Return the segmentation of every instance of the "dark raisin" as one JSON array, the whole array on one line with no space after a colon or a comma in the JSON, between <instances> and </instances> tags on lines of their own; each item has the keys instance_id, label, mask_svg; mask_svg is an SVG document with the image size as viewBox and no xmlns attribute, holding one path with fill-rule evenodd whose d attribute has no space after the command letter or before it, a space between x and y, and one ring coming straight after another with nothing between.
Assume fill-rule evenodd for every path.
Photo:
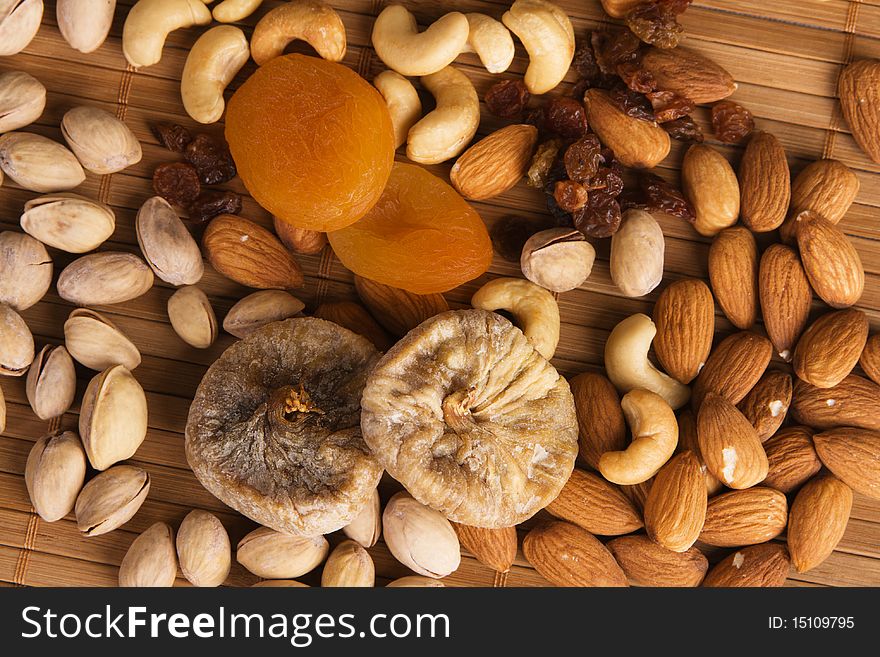
<instances>
[{"instance_id":1,"label":"dark raisin","mask_svg":"<svg viewBox=\"0 0 880 657\"><path fill-rule=\"evenodd\" d=\"M548 210L553 219L555 226L563 226L567 227L573 225L573 219L572 214L562 209L557 203L553 193L545 193L545 197Z\"/></svg>"},{"instance_id":2,"label":"dark raisin","mask_svg":"<svg viewBox=\"0 0 880 657\"><path fill-rule=\"evenodd\" d=\"M611 237L619 229L621 221L621 209L615 197L602 193L596 192L590 194L587 204L582 208L573 214L573 220L574 226L588 237L601 238Z\"/></svg>"},{"instance_id":3,"label":"dark raisin","mask_svg":"<svg viewBox=\"0 0 880 657\"><path fill-rule=\"evenodd\" d=\"M668 91L656 91L645 94L651 104L654 112L655 120L659 123L663 123L677 119L688 115L695 110L695 104L689 99L674 92Z\"/></svg>"},{"instance_id":4,"label":"dark raisin","mask_svg":"<svg viewBox=\"0 0 880 657\"><path fill-rule=\"evenodd\" d=\"M206 190L200 194L196 200L188 206L189 218L193 221L202 223L222 214L229 214L238 215L242 209L242 199L240 195L232 191Z\"/></svg>"},{"instance_id":5,"label":"dark raisin","mask_svg":"<svg viewBox=\"0 0 880 657\"><path fill-rule=\"evenodd\" d=\"M638 209L647 210L647 203L640 189L636 188L626 188L617 198L617 199L622 211L625 212L630 209Z\"/></svg>"},{"instance_id":6,"label":"dark raisin","mask_svg":"<svg viewBox=\"0 0 880 657\"><path fill-rule=\"evenodd\" d=\"M564 164L568 178L579 183L587 183L596 173L602 159L601 153L602 147L597 136L593 134L588 134L572 144L566 149L564 157Z\"/></svg>"},{"instance_id":7,"label":"dark raisin","mask_svg":"<svg viewBox=\"0 0 880 657\"><path fill-rule=\"evenodd\" d=\"M564 180L556 183L554 193L554 197L557 203L562 210L573 213L583 207L588 202L588 193L584 186L579 183L572 180Z\"/></svg>"},{"instance_id":8,"label":"dark raisin","mask_svg":"<svg viewBox=\"0 0 880 657\"><path fill-rule=\"evenodd\" d=\"M724 143L739 143L754 130L755 125L751 113L744 107L732 101L725 100L715 104L712 108L711 118L714 132L717 138Z\"/></svg>"},{"instance_id":9,"label":"dark raisin","mask_svg":"<svg viewBox=\"0 0 880 657\"><path fill-rule=\"evenodd\" d=\"M586 81L593 81L599 76L600 70L592 47L590 43L581 43L576 50L571 65L582 79Z\"/></svg>"},{"instance_id":10,"label":"dark raisin","mask_svg":"<svg viewBox=\"0 0 880 657\"><path fill-rule=\"evenodd\" d=\"M557 157L563 141L554 138L543 142L538 145L527 173L527 184L531 187L538 189L544 189L551 169Z\"/></svg>"},{"instance_id":11,"label":"dark raisin","mask_svg":"<svg viewBox=\"0 0 880 657\"><path fill-rule=\"evenodd\" d=\"M153 178L153 188L156 194L160 196L170 203L182 207L187 207L198 198L201 188L198 172L191 164L182 162L160 164L154 171Z\"/></svg>"},{"instance_id":12,"label":"dark raisin","mask_svg":"<svg viewBox=\"0 0 880 657\"><path fill-rule=\"evenodd\" d=\"M669 134L672 138L682 141L690 141L702 143L704 139L703 133L701 127L695 122L691 116L685 116L678 119L660 124Z\"/></svg>"},{"instance_id":13,"label":"dark raisin","mask_svg":"<svg viewBox=\"0 0 880 657\"><path fill-rule=\"evenodd\" d=\"M554 194L556 185L557 182L568 179L568 175L565 166L563 157L558 156L552 165L547 174L544 191L549 194Z\"/></svg>"},{"instance_id":14,"label":"dark raisin","mask_svg":"<svg viewBox=\"0 0 880 657\"><path fill-rule=\"evenodd\" d=\"M647 208L651 211L662 212L691 222L695 222L695 213L693 207L680 190L655 174L644 172L639 176L639 185L645 200Z\"/></svg>"},{"instance_id":15,"label":"dark raisin","mask_svg":"<svg viewBox=\"0 0 880 657\"><path fill-rule=\"evenodd\" d=\"M197 170L202 183L208 185L220 184L234 178L236 174L236 168L227 144L223 141L210 135L202 133L196 136L188 145L185 152L185 157Z\"/></svg>"},{"instance_id":16,"label":"dark raisin","mask_svg":"<svg viewBox=\"0 0 880 657\"><path fill-rule=\"evenodd\" d=\"M689 6L691 0L655 0L651 2L640 4L633 8L624 18L627 25L636 36L643 41L659 48L667 49L676 47L682 35L683 29L677 21L677 16Z\"/></svg>"},{"instance_id":17,"label":"dark raisin","mask_svg":"<svg viewBox=\"0 0 880 657\"><path fill-rule=\"evenodd\" d=\"M484 98L487 107L491 113L499 117L508 119L518 117L523 111L530 99L530 94L523 81L507 79L494 84L487 92Z\"/></svg>"},{"instance_id":18,"label":"dark raisin","mask_svg":"<svg viewBox=\"0 0 880 657\"><path fill-rule=\"evenodd\" d=\"M622 111L630 117L653 122L655 120L651 104L644 95L633 91L623 84L618 84L609 91L609 97Z\"/></svg>"},{"instance_id":19,"label":"dark raisin","mask_svg":"<svg viewBox=\"0 0 880 657\"><path fill-rule=\"evenodd\" d=\"M617 74L618 65L630 62L635 62L638 58L641 44L637 36L625 27L600 31L594 31L591 35L591 42L597 64L601 72L610 75Z\"/></svg>"},{"instance_id":20,"label":"dark raisin","mask_svg":"<svg viewBox=\"0 0 880 657\"><path fill-rule=\"evenodd\" d=\"M192 140L192 136L188 129L178 124L159 123L152 126L152 131L162 145L169 150L174 152L183 153L188 145Z\"/></svg>"},{"instance_id":21,"label":"dark raisin","mask_svg":"<svg viewBox=\"0 0 880 657\"><path fill-rule=\"evenodd\" d=\"M540 220L517 216L506 216L495 222L490 231L490 235L496 252L507 261L519 262L524 244L534 234L552 226L552 222L549 218Z\"/></svg>"},{"instance_id":22,"label":"dark raisin","mask_svg":"<svg viewBox=\"0 0 880 657\"><path fill-rule=\"evenodd\" d=\"M568 139L577 139L586 133L588 128L585 108L581 102L572 98L564 97L554 97L546 104L544 114L544 127L547 131Z\"/></svg>"},{"instance_id":23,"label":"dark raisin","mask_svg":"<svg viewBox=\"0 0 880 657\"><path fill-rule=\"evenodd\" d=\"M608 167L600 167L595 175L594 175L586 186L589 191L593 191L600 190L607 195L614 197L618 196L622 192L624 185L622 174L622 167L616 162Z\"/></svg>"},{"instance_id":24,"label":"dark raisin","mask_svg":"<svg viewBox=\"0 0 880 657\"><path fill-rule=\"evenodd\" d=\"M640 63L628 62L618 65L617 72L627 87L636 92L646 94L655 90L657 86L657 82L652 73L641 67Z\"/></svg>"}]
</instances>

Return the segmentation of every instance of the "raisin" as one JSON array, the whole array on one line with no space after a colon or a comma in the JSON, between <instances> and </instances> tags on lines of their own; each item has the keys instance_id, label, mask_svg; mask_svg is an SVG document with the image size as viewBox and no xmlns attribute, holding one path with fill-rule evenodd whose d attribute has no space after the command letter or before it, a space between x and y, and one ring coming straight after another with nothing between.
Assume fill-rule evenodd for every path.
<instances>
[{"instance_id":1,"label":"raisin","mask_svg":"<svg viewBox=\"0 0 880 657\"><path fill-rule=\"evenodd\" d=\"M153 188L156 194L160 196L170 203L182 207L187 207L198 198L201 188L198 172L191 164L182 162L160 164L154 171L153 178Z\"/></svg>"},{"instance_id":2,"label":"raisin","mask_svg":"<svg viewBox=\"0 0 880 657\"><path fill-rule=\"evenodd\" d=\"M704 139L703 133L701 128L690 115L660 124L669 134L672 138L682 141L690 141L702 143Z\"/></svg>"},{"instance_id":3,"label":"raisin","mask_svg":"<svg viewBox=\"0 0 880 657\"><path fill-rule=\"evenodd\" d=\"M646 93L646 97L651 104L654 112L655 120L659 123L663 123L677 119L688 115L695 110L695 104L689 99L674 92L668 91L653 91L655 92Z\"/></svg>"},{"instance_id":4,"label":"raisin","mask_svg":"<svg viewBox=\"0 0 880 657\"><path fill-rule=\"evenodd\" d=\"M602 159L601 152L602 148L598 138L593 134L588 134L572 144L566 149L564 157L564 165L568 178L579 183L585 183L596 174Z\"/></svg>"},{"instance_id":5,"label":"raisin","mask_svg":"<svg viewBox=\"0 0 880 657\"><path fill-rule=\"evenodd\" d=\"M713 105L711 118L714 132L717 138L724 143L739 143L752 132L755 126L751 113L744 107L732 101L722 101Z\"/></svg>"},{"instance_id":6,"label":"raisin","mask_svg":"<svg viewBox=\"0 0 880 657\"><path fill-rule=\"evenodd\" d=\"M610 195L596 192L590 194L587 204L582 208L573 214L574 227L588 237L601 238L611 237L619 229L621 221L621 210L616 198Z\"/></svg>"},{"instance_id":7,"label":"raisin","mask_svg":"<svg viewBox=\"0 0 880 657\"><path fill-rule=\"evenodd\" d=\"M192 136L188 129L178 124L159 123L152 126L152 131L162 145L169 150L174 152L183 153L186 149L187 145L192 141Z\"/></svg>"},{"instance_id":8,"label":"raisin","mask_svg":"<svg viewBox=\"0 0 880 657\"><path fill-rule=\"evenodd\" d=\"M638 59L641 44L637 36L625 28L620 28L601 31L595 31L590 35L596 62L601 72L610 75L617 74L618 66L625 63L634 62Z\"/></svg>"},{"instance_id":9,"label":"raisin","mask_svg":"<svg viewBox=\"0 0 880 657\"><path fill-rule=\"evenodd\" d=\"M656 89L657 83L652 73L643 68L638 63L628 62L618 65L617 72L620 77L630 90L636 92L646 94Z\"/></svg>"},{"instance_id":10,"label":"raisin","mask_svg":"<svg viewBox=\"0 0 880 657\"><path fill-rule=\"evenodd\" d=\"M491 113L501 118L514 118L520 115L530 100L530 94L522 80L513 80L507 79L494 84L487 92L484 98L487 107Z\"/></svg>"},{"instance_id":11,"label":"raisin","mask_svg":"<svg viewBox=\"0 0 880 657\"><path fill-rule=\"evenodd\" d=\"M625 212L630 209L638 209L647 210L647 204L641 190L629 188L623 191L617 198L617 199L622 211Z\"/></svg>"},{"instance_id":12,"label":"raisin","mask_svg":"<svg viewBox=\"0 0 880 657\"><path fill-rule=\"evenodd\" d=\"M588 198L588 193L585 187L579 183L572 180L563 180L556 183L554 191L554 197L557 203L562 210L573 213L586 205Z\"/></svg>"},{"instance_id":13,"label":"raisin","mask_svg":"<svg viewBox=\"0 0 880 657\"><path fill-rule=\"evenodd\" d=\"M646 205L649 210L662 212L691 222L695 222L695 213L693 207L680 191L672 185L655 174L644 172L639 177L639 186L645 198Z\"/></svg>"},{"instance_id":14,"label":"raisin","mask_svg":"<svg viewBox=\"0 0 880 657\"><path fill-rule=\"evenodd\" d=\"M242 211L242 199L240 195L231 191L205 190L188 207L189 218L193 221L202 223L222 214L230 214L237 215Z\"/></svg>"},{"instance_id":15,"label":"raisin","mask_svg":"<svg viewBox=\"0 0 880 657\"><path fill-rule=\"evenodd\" d=\"M588 128L585 108L581 102L572 98L562 97L555 97L549 101L545 107L544 116L544 129L565 138L576 139L584 135Z\"/></svg>"},{"instance_id":16,"label":"raisin","mask_svg":"<svg viewBox=\"0 0 880 657\"><path fill-rule=\"evenodd\" d=\"M495 250L501 257L508 261L519 262L524 244L534 234L551 226L552 222L548 219L537 220L519 216L508 216L500 219L491 227L490 234Z\"/></svg>"},{"instance_id":17,"label":"raisin","mask_svg":"<svg viewBox=\"0 0 880 657\"><path fill-rule=\"evenodd\" d=\"M573 219L572 214L562 209L558 204L553 193L546 193L545 195L547 207L554 221L554 226L560 226L569 227L573 225Z\"/></svg>"},{"instance_id":18,"label":"raisin","mask_svg":"<svg viewBox=\"0 0 880 657\"><path fill-rule=\"evenodd\" d=\"M624 186L624 182L622 176L622 167L616 162L607 167L600 167L597 172L585 187L590 191L602 190L607 195L614 197L618 196L623 190Z\"/></svg>"},{"instance_id":19,"label":"raisin","mask_svg":"<svg viewBox=\"0 0 880 657\"><path fill-rule=\"evenodd\" d=\"M227 144L221 140L210 135L202 133L197 135L186 148L185 157L196 169L202 183L208 185L223 183L235 177L236 173L236 168Z\"/></svg>"},{"instance_id":20,"label":"raisin","mask_svg":"<svg viewBox=\"0 0 880 657\"><path fill-rule=\"evenodd\" d=\"M587 43L581 43L576 50L571 65L582 79L589 82L597 79L600 74L600 70L591 44Z\"/></svg>"},{"instance_id":21,"label":"raisin","mask_svg":"<svg viewBox=\"0 0 880 657\"><path fill-rule=\"evenodd\" d=\"M562 144L561 140L557 139L550 139L539 144L536 150L527 173L527 184L531 187L538 189L544 189L551 169L557 157Z\"/></svg>"},{"instance_id":22,"label":"raisin","mask_svg":"<svg viewBox=\"0 0 880 657\"><path fill-rule=\"evenodd\" d=\"M635 6L624 18L627 25L638 38L647 43L663 49L673 48L677 46L682 35L683 29L677 21L677 15L683 12L690 4L691 0L654 0Z\"/></svg>"},{"instance_id":23,"label":"raisin","mask_svg":"<svg viewBox=\"0 0 880 657\"><path fill-rule=\"evenodd\" d=\"M623 84L618 84L609 91L609 97L624 113L633 118L654 122L655 118L651 104L644 95L633 91Z\"/></svg>"}]
</instances>

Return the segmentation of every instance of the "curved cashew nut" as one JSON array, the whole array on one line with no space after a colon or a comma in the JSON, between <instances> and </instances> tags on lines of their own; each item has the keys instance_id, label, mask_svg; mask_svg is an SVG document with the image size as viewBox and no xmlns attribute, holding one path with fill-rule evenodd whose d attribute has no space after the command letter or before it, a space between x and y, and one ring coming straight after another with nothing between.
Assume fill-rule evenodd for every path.
<instances>
[{"instance_id":1,"label":"curved cashew nut","mask_svg":"<svg viewBox=\"0 0 880 657\"><path fill-rule=\"evenodd\" d=\"M224 23L232 23L242 20L255 12L264 0L224 0L213 8L213 18L219 22Z\"/></svg>"},{"instance_id":2,"label":"curved cashew nut","mask_svg":"<svg viewBox=\"0 0 880 657\"><path fill-rule=\"evenodd\" d=\"M382 95L386 102L390 113L395 140L395 150L406 142L408 133L411 128L419 119L422 113L421 101L415 88L409 80L394 71L386 70L374 78L373 84Z\"/></svg>"},{"instance_id":3,"label":"curved cashew nut","mask_svg":"<svg viewBox=\"0 0 880 657\"><path fill-rule=\"evenodd\" d=\"M561 82L569 70L574 55L575 39L572 24L566 13L556 5L545 0L516 0L511 7L502 17L503 22L522 42L530 57L530 61L523 81L531 93L537 95L543 94L551 90Z\"/></svg>"},{"instance_id":4,"label":"curved cashew nut","mask_svg":"<svg viewBox=\"0 0 880 657\"><path fill-rule=\"evenodd\" d=\"M436 101L436 108L415 124L408 133L407 157L413 161L424 164L436 164L450 159L461 153L476 134L480 118L479 98L473 85L465 74L452 67L447 67L437 72L421 78L422 85L432 93Z\"/></svg>"},{"instance_id":5,"label":"curved cashew nut","mask_svg":"<svg viewBox=\"0 0 880 657\"><path fill-rule=\"evenodd\" d=\"M248 43L243 31L233 25L216 26L204 33L195 43L188 54L181 78L181 94L184 106L188 114L197 121L204 124L214 123L220 119L225 108L224 93L226 87L247 61L250 55Z\"/></svg>"},{"instance_id":6,"label":"curved cashew nut","mask_svg":"<svg viewBox=\"0 0 880 657\"><path fill-rule=\"evenodd\" d=\"M124 23L122 41L123 52L129 64L136 68L149 66L157 63L161 60L163 47L168 34L173 31L195 25L206 25L211 22L211 12L201 0L139 0L129 12Z\"/></svg>"},{"instance_id":7,"label":"curved cashew nut","mask_svg":"<svg viewBox=\"0 0 880 657\"><path fill-rule=\"evenodd\" d=\"M469 34L467 43L462 52L475 52L489 73L500 73L506 71L512 62L515 49L513 40L509 30L499 21L487 15L478 13L467 13L466 17L469 24Z\"/></svg>"},{"instance_id":8,"label":"curved cashew nut","mask_svg":"<svg viewBox=\"0 0 880 657\"><path fill-rule=\"evenodd\" d=\"M656 328L652 320L644 314L634 314L617 324L606 341L604 358L607 375L621 393L626 393L637 388L649 390L661 396L674 409L680 408L688 401L690 394L689 388L656 368L647 357L653 339L656 333Z\"/></svg>"},{"instance_id":9,"label":"curved cashew nut","mask_svg":"<svg viewBox=\"0 0 880 657\"><path fill-rule=\"evenodd\" d=\"M625 395L621 401L621 406L633 436L632 442L625 450L606 452L601 455L598 465L601 474L611 482L621 485L632 485L641 483L651 478L671 457L678 443L678 424L672 408L660 395L643 389L634 389Z\"/></svg>"},{"instance_id":10,"label":"curved cashew nut","mask_svg":"<svg viewBox=\"0 0 880 657\"><path fill-rule=\"evenodd\" d=\"M468 21L464 14L457 12L448 13L433 23L424 32L419 33L415 17L402 5L395 4L387 7L380 13L375 22L372 33L372 44L380 59L390 68L406 76L425 76L439 71L450 64L460 54L467 44L470 29Z\"/></svg>"},{"instance_id":11,"label":"curved cashew nut","mask_svg":"<svg viewBox=\"0 0 880 657\"><path fill-rule=\"evenodd\" d=\"M487 283L474 294L471 301L472 307L489 311L506 310L512 314L516 323L535 348L545 359L550 360L553 356L559 341L560 331L560 316L557 301L549 291L528 281L514 278L498 278Z\"/></svg>"},{"instance_id":12,"label":"curved cashew nut","mask_svg":"<svg viewBox=\"0 0 880 657\"><path fill-rule=\"evenodd\" d=\"M282 54L288 43L298 39L305 41L314 48L323 59L335 62L342 61L346 51L346 36L345 27L340 17L332 7L319 0L291 0L265 14L255 26L251 41L251 53L254 60L259 66Z\"/></svg>"}]
</instances>

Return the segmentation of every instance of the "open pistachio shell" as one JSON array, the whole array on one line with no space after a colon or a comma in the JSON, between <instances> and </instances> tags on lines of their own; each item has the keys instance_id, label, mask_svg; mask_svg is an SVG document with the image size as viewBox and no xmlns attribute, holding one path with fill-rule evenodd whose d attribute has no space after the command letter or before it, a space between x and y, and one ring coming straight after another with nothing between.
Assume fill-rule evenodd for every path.
<instances>
[{"instance_id":1,"label":"open pistachio shell","mask_svg":"<svg viewBox=\"0 0 880 657\"><path fill-rule=\"evenodd\" d=\"M28 372L26 384L26 394L33 411L40 419L47 420L63 415L72 405L76 389L76 376L73 362L65 346L45 345L35 359Z\"/></svg>"},{"instance_id":2,"label":"open pistachio shell","mask_svg":"<svg viewBox=\"0 0 880 657\"><path fill-rule=\"evenodd\" d=\"M129 370L134 370L141 362L141 355L136 346L106 317L90 309L80 308L72 311L64 325L65 342L68 351L74 359L90 369L101 371L115 365L122 365Z\"/></svg>"},{"instance_id":3,"label":"open pistachio shell","mask_svg":"<svg viewBox=\"0 0 880 657\"><path fill-rule=\"evenodd\" d=\"M26 201L20 221L22 228L30 235L46 245L71 253L84 253L95 249L110 237L115 229L115 215L112 209L105 204L71 193L62 192L43 196Z\"/></svg>"}]
</instances>

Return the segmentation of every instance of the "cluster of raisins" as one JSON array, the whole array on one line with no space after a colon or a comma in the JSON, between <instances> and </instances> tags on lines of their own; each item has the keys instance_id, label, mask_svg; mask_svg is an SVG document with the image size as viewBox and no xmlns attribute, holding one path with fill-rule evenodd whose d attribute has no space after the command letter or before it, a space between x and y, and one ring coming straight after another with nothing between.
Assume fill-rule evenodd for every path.
<instances>
[{"instance_id":1,"label":"cluster of raisins","mask_svg":"<svg viewBox=\"0 0 880 657\"><path fill-rule=\"evenodd\" d=\"M666 49L676 47L680 40L683 30L677 19L678 15L684 12L693 0L652 0L635 6L625 17L624 21L632 32L641 40L656 47Z\"/></svg>"}]
</instances>

